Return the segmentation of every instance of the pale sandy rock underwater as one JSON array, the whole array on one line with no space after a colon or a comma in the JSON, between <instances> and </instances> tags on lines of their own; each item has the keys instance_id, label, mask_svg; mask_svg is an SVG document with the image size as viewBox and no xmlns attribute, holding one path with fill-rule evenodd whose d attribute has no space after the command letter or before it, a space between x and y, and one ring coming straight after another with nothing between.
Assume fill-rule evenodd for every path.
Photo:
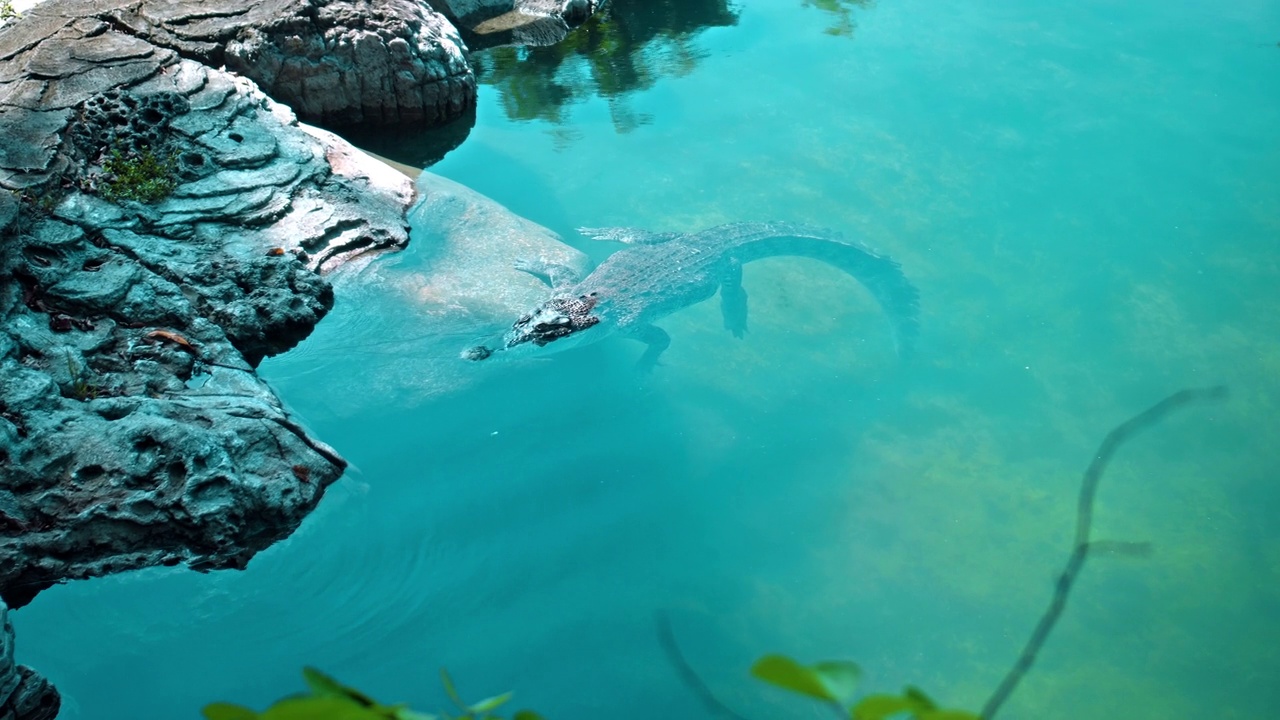
<instances>
[{"instance_id":1,"label":"pale sandy rock underwater","mask_svg":"<svg viewBox=\"0 0 1280 720\"><path fill-rule=\"evenodd\" d=\"M263 369L283 393L295 382L309 382L324 375L325 368L358 356L362 366L359 382L333 384L324 404L333 412L345 415L371 405L412 405L439 394L460 391L492 369L476 367L460 358L463 350L499 336L515 318L545 298L550 291L543 283L515 267L520 261L535 258L585 271L588 257L563 242L555 232L515 214L497 202L451 180L425 171L415 181L419 202L408 212L411 242L407 250L332 274L337 299L334 309L312 339L294 351L266 362Z\"/></svg>"}]
</instances>

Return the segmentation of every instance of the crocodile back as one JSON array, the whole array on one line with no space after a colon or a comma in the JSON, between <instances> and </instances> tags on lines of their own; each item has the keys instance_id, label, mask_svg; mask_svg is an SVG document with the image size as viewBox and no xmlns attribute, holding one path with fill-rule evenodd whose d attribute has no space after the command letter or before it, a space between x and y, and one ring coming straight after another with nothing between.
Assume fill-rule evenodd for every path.
<instances>
[{"instance_id":1,"label":"crocodile back","mask_svg":"<svg viewBox=\"0 0 1280 720\"><path fill-rule=\"evenodd\" d=\"M577 295L591 295L598 300L596 311L603 321L623 330L632 326L650 323L673 312L710 298L715 294L728 263L728 257L714 247L704 247L697 236L683 236L666 242L650 245L631 245L611 255L580 283L565 292Z\"/></svg>"},{"instance_id":2,"label":"crocodile back","mask_svg":"<svg viewBox=\"0 0 1280 720\"><path fill-rule=\"evenodd\" d=\"M569 292L579 295L594 294L599 300L597 314L620 329L646 323L713 296L734 261L745 263L770 257L789 256L812 258L839 268L867 287L890 319L900 355L911 353L918 331L918 293L893 259L860 243L845 239L836 231L790 223L732 223L653 245L632 245L610 256L591 274Z\"/></svg>"},{"instance_id":3,"label":"crocodile back","mask_svg":"<svg viewBox=\"0 0 1280 720\"><path fill-rule=\"evenodd\" d=\"M713 241L725 247L724 252L745 263L764 258L784 256L803 257L821 261L842 270L866 287L884 311L892 326L898 353L905 358L912 353L919 329L919 295L917 289L904 275L899 264L888 256L863 244L843 237L835 231L790 223L744 223L713 228L697 236L712 235Z\"/></svg>"}]
</instances>

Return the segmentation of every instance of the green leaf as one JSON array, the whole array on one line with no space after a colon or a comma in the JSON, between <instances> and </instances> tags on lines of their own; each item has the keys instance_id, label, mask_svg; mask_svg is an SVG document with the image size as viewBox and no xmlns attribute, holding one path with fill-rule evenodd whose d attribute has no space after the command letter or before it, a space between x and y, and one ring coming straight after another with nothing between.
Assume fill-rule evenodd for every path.
<instances>
[{"instance_id":1,"label":"green leaf","mask_svg":"<svg viewBox=\"0 0 1280 720\"><path fill-rule=\"evenodd\" d=\"M305 696L279 701L261 715L259 720L385 720L385 716L377 711L360 705L348 698L336 696Z\"/></svg>"},{"instance_id":2,"label":"green leaf","mask_svg":"<svg viewBox=\"0 0 1280 720\"><path fill-rule=\"evenodd\" d=\"M821 661L811 667L817 674L831 696L843 706L847 706L852 700L857 688L860 677L860 669L856 664L846 661Z\"/></svg>"},{"instance_id":3,"label":"green leaf","mask_svg":"<svg viewBox=\"0 0 1280 720\"><path fill-rule=\"evenodd\" d=\"M202 713L207 720L258 720L259 716L256 712L242 706L226 703L214 703L204 707Z\"/></svg>"},{"instance_id":4,"label":"green leaf","mask_svg":"<svg viewBox=\"0 0 1280 720\"><path fill-rule=\"evenodd\" d=\"M363 693L355 689L341 684L331 677L312 667L303 667L303 678L315 697L341 697L349 699L358 704L368 707L378 707L379 703Z\"/></svg>"},{"instance_id":5,"label":"green leaf","mask_svg":"<svg viewBox=\"0 0 1280 720\"><path fill-rule=\"evenodd\" d=\"M852 720L881 720L905 712L913 712L918 708L917 704L908 698L884 694L866 696L852 708Z\"/></svg>"},{"instance_id":6,"label":"green leaf","mask_svg":"<svg viewBox=\"0 0 1280 720\"><path fill-rule=\"evenodd\" d=\"M438 716L428 713L418 712L404 705L399 705L388 709L395 720L439 720Z\"/></svg>"},{"instance_id":7,"label":"green leaf","mask_svg":"<svg viewBox=\"0 0 1280 720\"><path fill-rule=\"evenodd\" d=\"M304 667L302 672L305 682L315 696L345 696L344 688L331 677L312 667Z\"/></svg>"},{"instance_id":8,"label":"green leaf","mask_svg":"<svg viewBox=\"0 0 1280 720\"><path fill-rule=\"evenodd\" d=\"M512 719L513 720L543 720L543 718L538 714L532 711L526 710L521 710L516 712Z\"/></svg>"},{"instance_id":9,"label":"green leaf","mask_svg":"<svg viewBox=\"0 0 1280 720\"><path fill-rule=\"evenodd\" d=\"M467 706L462 700L456 689L456 687L446 668L440 667L440 675L442 684L446 693L456 706L464 711L468 710Z\"/></svg>"},{"instance_id":10,"label":"green leaf","mask_svg":"<svg viewBox=\"0 0 1280 720\"><path fill-rule=\"evenodd\" d=\"M764 681L788 690L845 705L851 697L860 672L856 664L840 661L821 662L812 667L806 667L785 656L769 655L758 660L751 669L752 675Z\"/></svg>"},{"instance_id":11,"label":"green leaf","mask_svg":"<svg viewBox=\"0 0 1280 720\"><path fill-rule=\"evenodd\" d=\"M475 713L485 713L501 706L508 702L512 696L512 692L508 692L501 695L484 699L470 706L470 710Z\"/></svg>"},{"instance_id":12,"label":"green leaf","mask_svg":"<svg viewBox=\"0 0 1280 720\"><path fill-rule=\"evenodd\" d=\"M924 692L913 686L907 686L904 691L904 697L916 703L916 710L917 714L927 711L936 710L937 706Z\"/></svg>"}]
</instances>

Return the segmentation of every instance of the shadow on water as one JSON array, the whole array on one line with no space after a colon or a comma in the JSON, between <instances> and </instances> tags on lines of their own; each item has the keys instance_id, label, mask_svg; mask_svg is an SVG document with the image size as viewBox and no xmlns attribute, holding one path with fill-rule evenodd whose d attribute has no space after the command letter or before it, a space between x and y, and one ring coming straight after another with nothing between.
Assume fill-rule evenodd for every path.
<instances>
[{"instance_id":1,"label":"shadow on water","mask_svg":"<svg viewBox=\"0 0 1280 720\"><path fill-rule=\"evenodd\" d=\"M418 127L369 128L355 127L342 130L343 137L358 147L412 167L427 168L438 162L467 139L476 122L476 110L472 108L460 117L446 124L426 131Z\"/></svg>"}]
</instances>

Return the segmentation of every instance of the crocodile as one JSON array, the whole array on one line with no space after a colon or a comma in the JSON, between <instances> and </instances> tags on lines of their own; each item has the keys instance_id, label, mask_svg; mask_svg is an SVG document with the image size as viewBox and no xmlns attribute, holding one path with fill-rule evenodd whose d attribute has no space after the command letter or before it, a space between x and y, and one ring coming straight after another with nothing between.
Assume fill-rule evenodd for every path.
<instances>
[{"instance_id":1,"label":"crocodile","mask_svg":"<svg viewBox=\"0 0 1280 720\"><path fill-rule=\"evenodd\" d=\"M899 356L909 355L918 331L918 293L894 260L860 243L842 238L837 232L793 223L731 223L695 233L652 232L635 228L582 228L578 231L592 240L622 242L628 246L612 254L583 279L572 268L540 260L522 260L515 267L544 281L554 291L550 297L514 322L494 348L480 344L462 352L465 359L481 361L498 353L529 354L585 345L617 333L643 342L648 345L637 366L642 370L651 370L670 343L670 336L653 322L685 307L710 299L719 289L724 327L740 339L747 330L747 294L742 285L742 264L770 257L789 256L812 258L829 264L851 275L870 291L890 319Z\"/></svg>"}]
</instances>

